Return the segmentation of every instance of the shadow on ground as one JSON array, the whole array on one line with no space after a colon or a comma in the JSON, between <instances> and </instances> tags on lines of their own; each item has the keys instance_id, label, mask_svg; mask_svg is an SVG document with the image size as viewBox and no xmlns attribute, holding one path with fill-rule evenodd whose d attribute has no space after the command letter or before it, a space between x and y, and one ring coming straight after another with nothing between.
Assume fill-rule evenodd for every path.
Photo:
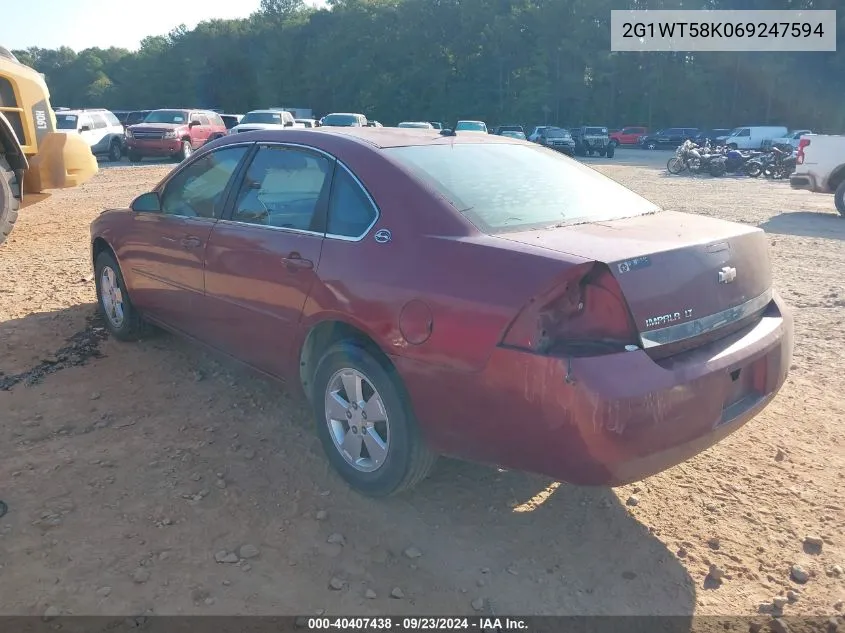
<instances>
[{"instance_id":1,"label":"shadow on ground","mask_svg":"<svg viewBox=\"0 0 845 633\"><path fill-rule=\"evenodd\" d=\"M101 614L154 599L155 613L303 614L324 608L328 614L476 614L475 598L484 599L478 614L587 615L674 615L671 632L689 631L696 598L695 584L673 553L621 503L612 490L561 485L543 478L445 459L417 490L395 498L374 501L351 492L328 467L304 405L281 386L163 332L141 343L126 344L100 335L92 303L0 323L0 354L9 390L0 392L0 444L7 448L0 463L0 481L15 482L1 493L9 505L3 565L16 573L0 575L0 613L19 612L30 600L63 605L75 613ZM159 578L179 579L174 586L218 588L233 568L214 563L214 552L234 542L253 542L262 550L251 574L242 574L212 608L192 601L190 592L157 587ZM148 582L134 584L128 577L151 548L171 551L171 557L154 556ZM56 515L61 523L51 527L52 545L32 532L31 522ZM195 474L221 471L229 485L223 490L198 482ZM186 502L177 493L190 486L208 486L207 497ZM108 605L79 583L113 588ZM45 506L48 499L67 499L68 516ZM364 600L360 583L378 588L378 599ZM343 534L343 547L325 544L330 531ZM345 590L326 590L333 575L343 579ZM50 568L56 584L43 585L44 564ZM402 587L405 599L390 599L391 587ZM423 554L418 558L402 554L411 545ZM105 458L110 465L108 482L101 483ZM315 521L316 509L327 509L328 519ZM167 528L150 523L167 515Z\"/></svg>"},{"instance_id":2,"label":"shadow on ground","mask_svg":"<svg viewBox=\"0 0 845 633\"><path fill-rule=\"evenodd\" d=\"M845 240L845 219L833 209L830 213L807 211L783 212L758 225L768 233L792 235L797 236Z\"/></svg>"}]
</instances>

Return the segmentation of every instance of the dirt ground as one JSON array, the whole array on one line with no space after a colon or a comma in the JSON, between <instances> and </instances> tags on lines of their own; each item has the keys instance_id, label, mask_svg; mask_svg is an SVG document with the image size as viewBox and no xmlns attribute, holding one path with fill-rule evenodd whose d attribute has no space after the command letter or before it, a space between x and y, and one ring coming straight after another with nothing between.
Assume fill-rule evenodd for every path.
<instances>
[{"instance_id":1,"label":"dirt ground","mask_svg":"<svg viewBox=\"0 0 845 633\"><path fill-rule=\"evenodd\" d=\"M845 600L845 378L845 221L836 215L831 196L792 191L786 182L665 175L665 153L627 151L592 163L601 171L670 209L700 213L759 226L769 233L776 286L796 312L796 351L790 379L772 405L744 428L693 460L645 481L614 490L559 485L538 477L443 459L420 489L399 498L375 502L352 493L328 468L304 405L281 387L166 334L132 345L108 339L95 320L88 240L88 223L105 207L125 205L164 176L172 164L107 167L82 188L60 192L24 210L11 238L0 251L0 494L10 509L0 520L0 614L30 614L473 614L755 614L791 591L784 614L835 615ZM803 584L790 577L796 563L809 575ZM706 577L712 563L725 574L720 583ZM821 539L821 550L804 542L807 535Z\"/></svg>"}]
</instances>

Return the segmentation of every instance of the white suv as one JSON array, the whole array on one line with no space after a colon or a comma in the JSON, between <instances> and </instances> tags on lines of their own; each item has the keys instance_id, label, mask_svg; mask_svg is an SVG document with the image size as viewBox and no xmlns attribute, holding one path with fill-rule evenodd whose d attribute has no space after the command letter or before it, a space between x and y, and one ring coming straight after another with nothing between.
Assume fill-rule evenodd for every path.
<instances>
[{"instance_id":1,"label":"white suv","mask_svg":"<svg viewBox=\"0 0 845 633\"><path fill-rule=\"evenodd\" d=\"M250 131L272 129L290 127L305 127L304 125L296 123L292 114L289 111L268 109L266 110L257 110L251 111L245 114L239 123L228 131L229 135Z\"/></svg>"},{"instance_id":2,"label":"white suv","mask_svg":"<svg viewBox=\"0 0 845 633\"><path fill-rule=\"evenodd\" d=\"M119 162L125 152L125 141L124 128L118 119L111 111L104 109L64 109L55 112L57 123L57 131L71 134L77 132L89 145L94 156L107 156L110 161Z\"/></svg>"}]
</instances>

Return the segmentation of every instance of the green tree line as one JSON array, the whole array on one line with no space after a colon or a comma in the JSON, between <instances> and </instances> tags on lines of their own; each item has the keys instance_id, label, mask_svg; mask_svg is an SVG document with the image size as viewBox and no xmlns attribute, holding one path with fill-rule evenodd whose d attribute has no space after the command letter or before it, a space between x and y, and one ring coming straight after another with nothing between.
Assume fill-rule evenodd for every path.
<instances>
[{"instance_id":1,"label":"green tree line","mask_svg":"<svg viewBox=\"0 0 845 633\"><path fill-rule=\"evenodd\" d=\"M54 106L141 109L164 107L210 107L236 113L269 106L308 107L321 114L336 111L361 112L378 121L482 119L489 123L625 125L723 127L752 124L778 124L830 132L845 131L845 11L838 11L838 53L610 53L610 9L835 9L842 0L330 0L327 9L306 8L300 0L262 0L260 10L241 20L206 20L190 31L182 26L165 35L145 37L138 50L89 48L78 53L68 48L13 51L20 59L46 75Z\"/></svg>"}]
</instances>

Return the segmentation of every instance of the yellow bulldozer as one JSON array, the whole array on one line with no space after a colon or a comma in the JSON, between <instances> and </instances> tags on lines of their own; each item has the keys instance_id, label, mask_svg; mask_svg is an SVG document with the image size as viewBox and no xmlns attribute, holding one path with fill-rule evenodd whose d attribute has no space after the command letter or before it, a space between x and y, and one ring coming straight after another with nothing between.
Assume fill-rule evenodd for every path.
<instances>
[{"instance_id":1,"label":"yellow bulldozer","mask_svg":"<svg viewBox=\"0 0 845 633\"><path fill-rule=\"evenodd\" d=\"M84 139L77 135L57 132L55 115L49 100L49 92L43 76L35 70L19 62L17 58L5 48L0 47L0 245L4 242L13 228L21 207L45 198L42 194L45 190L75 187L87 181L98 171L98 163Z\"/></svg>"}]
</instances>

